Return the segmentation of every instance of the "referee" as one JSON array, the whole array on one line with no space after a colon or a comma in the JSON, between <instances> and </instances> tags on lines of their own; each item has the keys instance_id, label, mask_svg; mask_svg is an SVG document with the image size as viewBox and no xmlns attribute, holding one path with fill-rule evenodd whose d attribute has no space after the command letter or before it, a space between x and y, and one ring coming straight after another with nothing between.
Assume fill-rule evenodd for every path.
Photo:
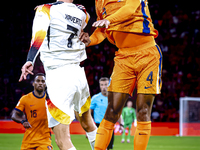
<instances>
[{"instance_id":1,"label":"referee","mask_svg":"<svg viewBox=\"0 0 200 150\"><path fill-rule=\"evenodd\" d=\"M100 78L99 82L100 90L101 92L97 94L96 94L92 97L91 106L90 105L91 112L97 127L99 127L100 124L103 118L107 108L108 104L108 100L107 96L108 96L107 88L109 84L109 78L105 77L101 77L103 78ZM113 149L114 135L114 130L112 136L112 137L110 142L107 148L107 150L112 149Z\"/></svg>"}]
</instances>

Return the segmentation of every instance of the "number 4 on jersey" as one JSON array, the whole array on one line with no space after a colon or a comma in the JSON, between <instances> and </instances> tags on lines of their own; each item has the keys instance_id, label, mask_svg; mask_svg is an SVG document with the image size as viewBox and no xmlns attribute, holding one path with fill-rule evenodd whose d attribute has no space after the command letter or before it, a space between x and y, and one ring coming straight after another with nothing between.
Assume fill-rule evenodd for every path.
<instances>
[{"instance_id":1,"label":"number 4 on jersey","mask_svg":"<svg viewBox=\"0 0 200 150\"><path fill-rule=\"evenodd\" d=\"M150 84L152 84L153 80L153 71L151 71L146 80L146 81L150 81Z\"/></svg>"},{"instance_id":2,"label":"number 4 on jersey","mask_svg":"<svg viewBox=\"0 0 200 150\"><path fill-rule=\"evenodd\" d=\"M68 43L67 46L68 48L72 48L72 38L73 40L74 36L77 36L78 29L72 26L68 25L67 26L67 30L73 31L73 33L71 33L68 39Z\"/></svg>"}]
</instances>

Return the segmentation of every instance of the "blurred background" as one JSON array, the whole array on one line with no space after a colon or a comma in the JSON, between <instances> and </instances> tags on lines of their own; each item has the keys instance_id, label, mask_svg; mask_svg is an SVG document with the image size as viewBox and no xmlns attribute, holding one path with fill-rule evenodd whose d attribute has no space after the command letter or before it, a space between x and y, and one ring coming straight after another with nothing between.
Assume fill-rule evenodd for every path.
<instances>
[{"instance_id":1,"label":"blurred background","mask_svg":"<svg viewBox=\"0 0 200 150\"><path fill-rule=\"evenodd\" d=\"M196 3L186 3L186 1L176 0L161 1L157 0L148 0L152 19L155 27L159 31L159 35L156 39L157 44L160 46L163 54L163 67L162 78L163 82L162 93L161 95L157 95L153 106L152 115L152 121L157 122L179 122L179 98L187 96L196 97L200 97L200 15L200 9ZM0 10L0 63L0 119L9 119L11 112L16 105L21 96L33 90L31 83L33 77L29 76L27 80L20 83L18 82L21 72L21 66L25 63L30 44L32 33L32 23L35 12L34 10L35 6L46 3L56 2L52 0L35 0L26 2L20 1L12 1L2 2L2 9L5 5L5 9ZM87 54L88 58L81 65L85 67L86 74L90 88L91 96L99 92L99 78L103 76L110 77L114 64L113 62L114 54L117 48L106 40L99 45L87 48ZM85 6L91 17L88 25L85 30L87 32L91 35L95 29L90 26L96 20L95 5L95 0L75 0L74 2ZM33 73L44 72L42 64L38 56ZM135 104L136 92L138 91L134 91L133 97L129 97Z\"/></svg>"}]
</instances>

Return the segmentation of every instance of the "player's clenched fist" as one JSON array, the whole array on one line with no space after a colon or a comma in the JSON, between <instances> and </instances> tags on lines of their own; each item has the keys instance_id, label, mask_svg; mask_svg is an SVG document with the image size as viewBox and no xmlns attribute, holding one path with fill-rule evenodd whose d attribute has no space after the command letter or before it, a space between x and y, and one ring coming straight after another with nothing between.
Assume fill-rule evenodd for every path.
<instances>
[{"instance_id":1,"label":"player's clenched fist","mask_svg":"<svg viewBox=\"0 0 200 150\"><path fill-rule=\"evenodd\" d=\"M31 128L32 127L28 121L25 122L24 121L22 125L25 127L23 128Z\"/></svg>"},{"instance_id":2,"label":"player's clenched fist","mask_svg":"<svg viewBox=\"0 0 200 150\"><path fill-rule=\"evenodd\" d=\"M86 46L88 46L91 42L90 37L89 39L89 34L83 31L81 31L79 38L85 45Z\"/></svg>"}]
</instances>

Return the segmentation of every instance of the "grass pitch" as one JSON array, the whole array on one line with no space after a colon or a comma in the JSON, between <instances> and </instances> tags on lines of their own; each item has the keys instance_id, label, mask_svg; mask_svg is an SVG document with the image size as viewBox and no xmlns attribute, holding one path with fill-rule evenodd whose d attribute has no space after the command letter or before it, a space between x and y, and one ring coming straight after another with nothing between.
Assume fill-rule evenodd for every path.
<instances>
[{"instance_id":1,"label":"grass pitch","mask_svg":"<svg viewBox=\"0 0 200 150\"><path fill-rule=\"evenodd\" d=\"M148 150L200 150L200 137L185 137L165 136L151 136L149 142L147 149ZM20 150L22 138L23 138L23 134L0 134L0 150ZM77 150L91 150L89 143L85 136L86 135L71 135L72 141L75 146ZM112 150L133 150L133 138L135 137L131 137L131 143L121 143L121 136L115 136L114 145L114 149ZM54 135L52 135L52 144L54 148L54 150L59 150L59 149L56 144Z\"/></svg>"}]
</instances>

